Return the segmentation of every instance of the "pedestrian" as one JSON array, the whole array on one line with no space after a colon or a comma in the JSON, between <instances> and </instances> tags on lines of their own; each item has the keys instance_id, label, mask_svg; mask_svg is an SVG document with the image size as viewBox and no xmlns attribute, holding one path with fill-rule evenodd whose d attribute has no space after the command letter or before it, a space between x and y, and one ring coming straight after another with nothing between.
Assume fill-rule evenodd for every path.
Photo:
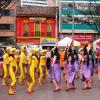
<instances>
[{"instance_id":1,"label":"pedestrian","mask_svg":"<svg viewBox=\"0 0 100 100\"><path fill-rule=\"evenodd\" d=\"M52 70L51 75L53 83L55 87L54 92L60 91L61 89L61 73L60 60L60 56L57 46L54 50L54 56L52 66Z\"/></svg>"},{"instance_id":2,"label":"pedestrian","mask_svg":"<svg viewBox=\"0 0 100 100\"><path fill-rule=\"evenodd\" d=\"M84 86L83 90L90 89L91 89L92 81L91 82L92 72L90 62L89 55L88 54L84 56L83 67L82 65L83 68L82 69L83 73L82 80L84 82Z\"/></svg>"},{"instance_id":3,"label":"pedestrian","mask_svg":"<svg viewBox=\"0 0 100 100\"><path fill-rule=\"evenodd\" d=\"M19 66L20 70L19 83L21 85L23 85L25 80L26 74L26 69L27 61L27 57L26 48L24 47L21 48L20 59Z\"/></svg>"},{"instance_id":4,"label":"pedestrian","mask_svg":"<svg viewBox=\"0 0 100 100\"><path fill-rule=\"evenodd\" d=\"M48 71L46 65L46 52L48 51L44 50L41 50L40 52L41 54L40 59L39 63L40 61L39 66L39 74L40 72L39 77L39 84L42 85L43 85L44 82L45 84L45 80L48 75Z\"/></svg>"},{"instance_id":5,"label":"pedestrian","mask_svg":"<svg viewBox=\"0 0 100 100\"><path fill-rule=\"evenodd\" d=\"M7 50L6 51L4 55L3 56L3 67L4 75L2 80L2 84L3 86L7 85L7 79L9 75L9 69L8 71L9 67L9 57L10 49L12 48L9 47L5 49Z\"/></svg>"},{"instance_id":6,"label":"pedestrian","mask_svg":"<svg viewBox=\"0 0 100 100\"><path fill-rule=\"evenodd\" d=\"M46 59L47 57L46 61L46 65L48 70L50 69L51 65L51 51L49 47L47 48Z\"/></svg>"},{"instance_id":7,"label":"pedestrian","mask_svg":"<svg viewBox=\"0 0 100 100\"><path fill-rule=\"evenodd\" d=\"M15 56L16 49L14 48L13 47L10 51L9 60L9 73L11 80L11 82L9 88L9 93L10 95L14 95L16 93L15 88L16 82L16 78L17 68L18 70L17 62Z\"/></svg>"},{"instance_id":8,"label":"pedestrian","mask_svg":"<svg viewBox=\"0 0 100 100\"><path fill-rule=\"evenodd\" d=\"M75 82L75 73L76 75L75 71L74 60L74 56L72 55L68 55L68 61L66 66L67 68L66 67L67 75L67 83L66 81L67 85L66 83L67 87L66 91L73 90L75 89L74 80Z\"/></svg>"},{"instance_id":9,"label":"pedestrian","mask_svg":"<svg viewBox=\"0 0 100 100\"><path fill-rule=\"evenodd\" d=\"M32 53L30 61L29 73L30 79L27 91L29 94L33 92L33 89L36 83L36 78L38 66L39 62L38 57L38 50L36 49L32 49Z\"/></svg>"},{"instance_id":10,"label":"pedestrian","mask_svg":"<svg viewBox=\"0 0 100 100\"><path fill-rule=\"evenodd\" d=\"M59 53L60 55L60 66L63 71L64 68L64 52L62 48L61 48Z\"/></svg>"}]
</instances>

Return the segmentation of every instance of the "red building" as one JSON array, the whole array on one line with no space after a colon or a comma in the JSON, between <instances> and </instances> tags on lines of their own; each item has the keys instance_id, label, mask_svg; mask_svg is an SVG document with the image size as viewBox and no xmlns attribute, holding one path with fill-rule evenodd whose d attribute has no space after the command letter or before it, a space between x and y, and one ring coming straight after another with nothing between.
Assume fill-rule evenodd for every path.
<instances>
[{"instance_id":1,"label":"red building","mask_svg":"<svg viewBox=\"0 0 100 100\"><path fill-rule=\"evenodd\" d=\"M54 8L39 7L31 8L31 11L30 8L26 7L28 8L24 7L26 8L23 8L19 11L21 12L17 12L16 25L16 40L17 44L34 44L41 45L39 44L45 45L43 44L48 45L46 46L53 44L51 45L55 44L56 40L56 24L55 19Z\"/></svg>"}]
</instances>

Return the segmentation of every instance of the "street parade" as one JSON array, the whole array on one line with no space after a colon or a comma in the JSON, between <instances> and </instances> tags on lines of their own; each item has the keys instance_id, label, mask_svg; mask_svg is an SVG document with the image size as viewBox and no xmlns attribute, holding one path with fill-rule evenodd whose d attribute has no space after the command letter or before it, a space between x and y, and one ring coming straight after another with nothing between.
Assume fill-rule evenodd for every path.
<instances>
[{"instance_id":1,"label":"street parade","mask_svg":"<svg viewBox=\"0 0 100 100\"><path fill-rule=\"evenodd\" d=\"M54 85L54 89L53 92L57 92L62 90L61 81L63 78L65 81L66 86L65 89L67 91L74 90L76 89L75 84L75 80L77 81L78 77L82 82L83 86L82 90L92 89L93 77L95 75L95 71L97 73L96 77L98 77L98 81L100 81L100 49L97 50L97 52L94 52L92 46L86 44L83 48L73 47L75 46L69 46L64 48L60 48L56 45L54 48L50 49L50 48L39 50L36 48L32 48L30 53L28 53L26 47L23 46L19 49L10 47L6 47L5 50L1 48L0 52L1 51L4 51L4 54L2 55L3 59L0 60L3 61L0 67L2 67L3 72L2 81L2 86L8 86L8 93L11 95L15 94L17 92L16 89L17 88L16 86L20 85L22 86L26 84L27 84L26 88L26 92L30 94L33 93L35 85L36 86L44 86L42 85L46 84L46 80L48 77L49 76L51 77L49 81L50 82Z\"/></svg>"},{"instance_id":2,"label":"street parade","mask_svg":"<svg viewBox=\"0 0 100 100\"><path fill-rule=\"evenodd\" d=\"M0 0L0 100L99 100L100 96L100 0Z\"/></svg>"}]
</instances>

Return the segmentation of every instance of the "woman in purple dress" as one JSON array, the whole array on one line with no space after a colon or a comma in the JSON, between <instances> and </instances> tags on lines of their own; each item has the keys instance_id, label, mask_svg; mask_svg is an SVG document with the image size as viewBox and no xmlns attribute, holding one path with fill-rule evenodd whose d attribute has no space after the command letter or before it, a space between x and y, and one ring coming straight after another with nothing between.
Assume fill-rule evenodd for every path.
<instances>
[{"instance_id":1,"label":"woman in purple dress","mask_svg":"<svg viewBox=\"0 0 100 100\"><path fill-rule=\"evenodd\" d=\"M54 51L54 54L53 61L51 74L52 80L54 84L55 88L54 92L60 91L61 89L61 72L60 61L60 57L59 52L57 46Z\"/></svg>"},{"instance_id":2,"label":"woman in purple dress","mask_svg":"<svg viewBox=\"0 0 100 100\"><path fill-rule=\"evenodd\" d=\"M75 73L74 60L74 56L72 55L68 55L68 60L65 64L65 68L67 76L67 83L66 81L67 85L67 90L65 91L68 91L76 88L74 86L75 74L77 73Z\"/></svg>"},{"instance_id":3,"label":"woman in purple dress","mask_svg":"<svg viewBox=\"0 0 100 100\"><path fill-rule=\"evenodd\" d=\"M91 89L92 81L91 80L92 74L91 65L88 53L87 55L84 56L84 58L82 70L83 77L82 78L83 83L84 81L84 86L83 90L87 89Z\"/></svg>"}]
</instances>

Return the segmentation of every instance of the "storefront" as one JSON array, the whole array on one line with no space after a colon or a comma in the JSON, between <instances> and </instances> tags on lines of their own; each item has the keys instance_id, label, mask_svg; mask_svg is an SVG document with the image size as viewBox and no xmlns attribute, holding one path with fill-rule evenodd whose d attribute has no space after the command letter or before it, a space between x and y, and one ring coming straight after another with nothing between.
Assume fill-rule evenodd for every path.
<instances>
[{"instance_id":1,"label":"storefront","mask_svg":"<svg viewBox=\"0 0 100 100\"><path fill-rule=\"evenodd\" d=\"M47 39L48 41L48 38L52 40L53 39L51 38L56 39L56 28L55 13L55 7L38 7L34 6L36 7L24 7L18 8L17 12L16 23L16 40L17 44L25 44L23 45L27 44L25 45L30 44L39 45L43 44L42 45L44 44L40 41L42 40L41 38ZM47 45L48 47L48 42L44 45ZM54 43L52 44L51 42L51 45L54 45Z\"/></svg>"},{"instance_id":2,"label":"storefront","mask_svg":"<svg viewBox=\"0 0 100 100\"><path fill-rule=\"evenodd\" d=\"M23 17L21 18L17 17L16 22L16 31L17 43L20 44L20 43L23 44L38 44L38 46L41 42L40 43L41 39L42 38L46 38L44 39L49 38L55 38L55 20L52 18L47 18L33 17L29 17L23 18Z\"/></svg>"}]
</instances>

